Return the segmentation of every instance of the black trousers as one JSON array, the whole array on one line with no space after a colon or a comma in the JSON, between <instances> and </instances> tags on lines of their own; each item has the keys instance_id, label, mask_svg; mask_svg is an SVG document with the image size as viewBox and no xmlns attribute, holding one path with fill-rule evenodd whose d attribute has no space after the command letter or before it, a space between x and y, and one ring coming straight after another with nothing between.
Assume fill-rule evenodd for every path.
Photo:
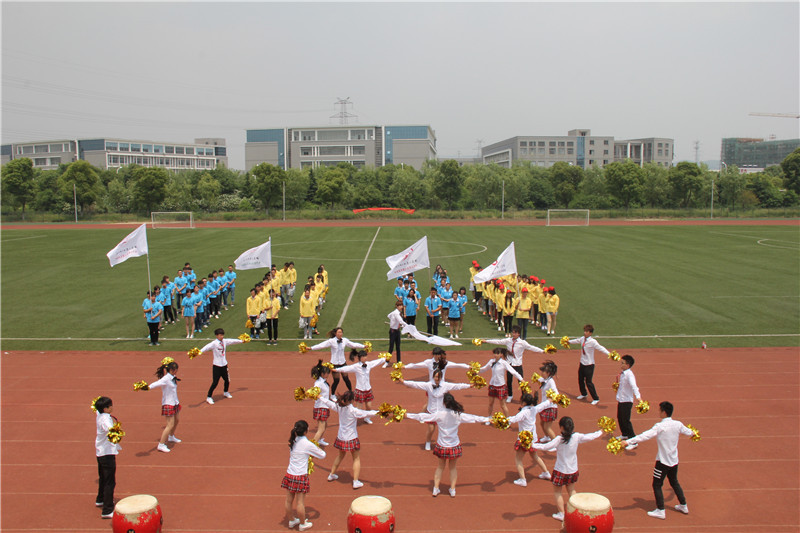
<instances>
[{"instance_id":1,"label":"black trousers","mask_svg":"<svg viewBox=\"0 0 800 533\"><path fill-rule=\"evenodd\" d=\"M396 346L396 362L401 362L401 329L389 329L389 345L388 352L391 353Z\"/></svg>"},{"instance_id":2,"label":"black trousers","mask_svg":"<svg viewBox=\"0 0 800 533\"><path fill-rule=\"evenodd\" d=\"M169 305L164 305L164 322L171 322L175 320L175 318L172 305L171 304Z\"/></svg>"},{"instance_id":3,"label":"black trousers","mask_svg":"<svg viewBox=\"0 0 800 533\"><path fill-rule=\"evenodd\" d=\"M512 389L513 381L513 376L509 371L506 374L507 379L508 397L511 398L513 397L513 387ZM523 367L522 365L516 366L512 364L512 368L517 371L520 375L524 376ZM520 395L521 397L521 392Z\"/></svg>"},{"instance_id":4,"label":"black trousers","mask_svg":"<svg viewBox=\"0 0 800 533\"><path fill-rule=\"evenodd\" d=\"M617 409L617 417L619 428L623 437L632 438L636 436L631 421L631 416L633 404L632 402L619 402Z\"/></svg>"},{"instance_id":5,"label":"black trousers","mask_svg":"<svg viewBox=\"0 0 800 533\"><path fill-rule=\"evenodd\" d=\"M159 339L159 330L160 322L147 322L148 325L151 343L157 343Z\"/></svg>"},{"instance_id":6,"label":"black trousers","mask_svg":"<svg viewBox=\"0 0 800 533\"><path fill-rule=\"evenodd\" d=\"M335 394L337 388L340 381L340 377L344 381L348 391L352 391L352 386L348 374L344 373L345 374L338 373L335 369L345 366L343 363L339 365L334 365L333 376L333 380L331 386L331 395Z\"/></svg>"},{"instance_id":7,"label":"black trousers","mask_svg":"<svg viewBox=\"0 0 800 533\"><path fill-rule=\"evenodd\" d=\"M527 328L529 321L529 319L523 318L517 318L517 324L520 328L521 329L521 333L520 337L522 340L526 340L527 336Z\"/></svg>"},{"instance_id":8,"label":"black trousers","mask_svg":"<svg viewBox=\"0 0 800 533\"><path fill-rule=\"evenodd\" d=\"M212 383L210 387L208 392L207 397L212 397L213 392L217 386L221 377L224 383L224 392L228 392L229 388L229 379L228 366L226 365L222 367L212 365Z\"/></svg>"},{"instance_id":9,"label":"black trousers","mask_svg":"<svg viewBox=\"0 0 800 533\"><path fill-rule=\"evenodd\" d=\"M278 340L278 318L270 318L272 319L267 319L266 326L267 331L268 335L268 340Z\"/></svg>"},{"instance_id":10,"label":"black trousers","mask_svg":"<svg viewBox=\"0 0 800 533\"><path fill-rule=\"evenodd\" d=\"M595 367L595 365L587 365L579 364L578 375L580 393L583 397L587 395L587 389L593 400L599 400L599 396L597 395L595 387L592 380Z\"/></svg>"},{"instance_id":11,"label":"black trousers","mask_svg":"<svg viewBox=\"0 0 800 533\"><path fill-rule=\"evenodd\" d=\"M678 465L668 466L656 460L653 475L653 480L652 485L656 502L657 509L664 510L664 500L662 488L664 480L666 476L680 504L685 506L686 500L682 488L677 480Z\"/></svg>"},{"instance_id":12,"label":"black trousers","mask_svg":"<svg viewBox=\"0 0 800 533\"><path fill-rule=\"evenodd\" d=\"M416 321L416 315L412 315L410 316L406 316L405 319L406 323L410 325L415 325Z\"/></svg>"},{"instance_id":13,"label":"black trousers","mask_svg":"<svg viewBox=\"0 0 800 533\"><path fill-rule=\"evenodd\" d=\"M96 503L102 503L102 514L107 515L113 513L114 509L114 497L116 465L116 454L102 456L96 457L98 466L98 477L99 479Z\"/></svg>"},{"instance_id":14,"label":"black trousers","mask_svg":"<svg viewBox=\"0 0 800 533\"><path fill-rule=\"evenodd\" d=\"M436 316L432 317L426 314L427 333L435 335L439 335L438 334L439 317Z\"/></svg>"}]
</instances>

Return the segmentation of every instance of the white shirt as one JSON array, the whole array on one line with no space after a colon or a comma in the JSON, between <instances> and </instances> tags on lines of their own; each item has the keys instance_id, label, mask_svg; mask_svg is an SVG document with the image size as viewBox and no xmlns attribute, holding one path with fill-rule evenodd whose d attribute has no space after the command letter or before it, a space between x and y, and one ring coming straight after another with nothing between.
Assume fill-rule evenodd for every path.
<instances>
[{"instance_id":1,"label":"white shirt","mask_svg":"<svg viewBox=\"0 0 800 533\"><path fill-rule=\"evenodd\" d=\"M378 359L373 361L369 361L365 363L356 363L339 368L337 371L343 373L354 373L356 376L356 389L364 392L371 390L370 373L375 367L384 364L384 359ZM365 367L361 365L367 365Z\"/></svg>"},{"instance_id":2,"label":"white shirt","mask_svg":"<svg viewBox=\"0 0 800 533\"><path fill-rule=\"evenodd\" d=\"M308 457L311 456L322 459L326 458L326 452L318 447L305 436L301 436L296 438L290 453L290 461L287 470L287 474L298 476L308 474Z\"/></svg>"},{"instance_id":3,"label":"white shirt","mask_svg":"<svg viewBox=\"0 0 800 533\"><path fill-rule=\"evenodd\" d=\"M630 368L625 370L620 374L619 381L619 387L616 396L616 400L621 403L629 402L633 402L635 398L641 398L640 392L637 386L635 377Z\"/></svg>"},{"instance_id":4,"label":"white shirt","mask_svg":"<svg viewBox=\"0 0 800 533\"><path fill-rule=\"evenodd\" d=\"M396 308L394 311L387 315L387 317L389 320L389 325L390 329L399 329L403 326L407 325L405 321L402 318L400 311Z\"/></svg>"},{"instance_id":5,"label":"white shirt","mask_svg":"<svg viewBox=\"0 0 800 533\"><path fill-rule=\"evenodd\" d=\"M436 369L438 369L438 364L433 357L418 363L404 364L404 369L427 368L429 376L429 381L433 381L433 374ZM451 367L462 368L467 370L471 367L467 364L450 362L448 361L446 366L442 370L442 375L441 380L445 379L447 369Z\"/></svg>"},{"instance_id":6,"label":"white shirt","mask_svg":"<svg viewBox=\"0 0 800 533\"><path fill-rule=\"evenodd\" d=\"M149 385L150 389L162 387L162 405L170 405L174 406L179 404L177 393L177 378L168 372L163 377Z\"/></svg>"},{"instance_id":7,"label":"white shirt","mask_svg":"<svg viewBox=\"0 0 800 533\"><path fill-rule=\"evenodd\" d=\"M432 382L427 382L403 381L403 384L409 387L427 391L428 400L426 409L428 413L435 413L443 409L443 397L445 393L454 390L461 390L471 387L466 383L452 383L441 381L438 387Z\"/></svg>"},{"instance_id":8,"label":"white shirt","mask_svg":"<svg viewBox=\"0 0 800 533\"><path fill-rule=\"evenodd\" d=\"M113 417L108 413L102 413L98 412L96 418L96 431L97 431L95 444L97 457L108 455L117 455L121 447L117 444L112 443L107 439L109 429L115 424Z\"/></svg>"},{"instance_id":9,"label":"white shirt","mask_svg":"<svg viewBox=\"0 0 800 533\"><path fill-rule=\"evenodd\" d=\"M518 423L518 428L520 432L525 431L531 432L535 443L538 439L536 428L537 415L542 411L549 408L558 407L548 399L545 400L537 405L531 405L525 406L515 415L508 417L509 423Z\"/></svg>"},{"instance_id":10,"label":"white shirt","mask_svg":"<svg viewBox=\"0 0 800 533\"><path fill-rule=\"evenodd\" d=\"M318 398L314 404L314 408L327 408L320 399L330 399L330 387L326 380L320 377L315 381L314 386L320 388L320 393Z\"/></svg>"},{"instance_id":11,"label":"white shirt","mask_svg":"<svg viewBox=\"0 0 800 533\"><path fill-rule=\"evenodd\" d=\"M555 394L559 393L556 385L554 380L552 376L547 378L540 378L539 381L542 384L540 388L540 398L548 398L547 393L548 390L553 390Z\"/></svg>"},{"instance_id":12,"label":"white shirt","mask_svg":"<svg viewBox=\"0 0 800 533\"><path fill-rule=\"evenodd\" d=\"M457 447L460 443L458 433L458 428L461 423L483 423L489 421L489 418L465 413L458 413L449 409L444 408L434 414L424 413L414 414L416 413L406 414L407 418L417 420L422 423L429 422L437 422L438 432L437 443L440 447L447 448Z\"/></svg>"},{"instance_id":13,"label":"white shirt","mask_svg":"<svg viewBox=\"0 0 800 533\"><path fill-rule=\"evenodd\" d=\"M658 446L657 461L667 466L674 466L678 464L678 443L680 434L688 436L694 435L692 431L679 421L673 420L670 416L655 424L651 429L645 431L633 438L626 440L627 444L636 444L650 439L656 436Z\"/></svg>"},{"instance_id":14,"label":"white shirt","mask_svg":"<svg viewBox=\"0 0 800 533\"><path fill-rule=\"evenodd\" d=\"M342 365L346 364L346 361L344 353L345 348L365 349L364 344L355 343L344 337L342 337L341 342L337 342L340 340L335 336L312 347L311 350L321 350L329 347L331 351L331 363L334 365Z\"/></svg>"},{"instance_id":15,"label":"white shirt","mask_svg":"<svg viewBox=\"0 0 800 533\"><path fill-rule=\"evenodd\" d=\"M598 350L606 355L610 354L608 350L597 342L592 336L588 337L581 337L569 340L569 344L581 344L581 351L580 364L586 366L595 364L594 354L595 350Z\"/></svg>"},{"instance_id":16,"label":"white shirt","mask_svg":"<svg viewBox=\"0 0 800 533\"><path fill-rule=\"evenodd\" d=\"M591 434L573 433L568 443L563 442L563 437L559 435L549 442L545 444L533 444L532 447L539 450L548 451L557 450L557 457L553 469L563 474L572 474L578 471L577 449L579 444L599 438L603 432L599 430Z\"/></svg>"},{"instance_id":17,"label":"white shirt","mask_svg":"<svg viewBox=\"0 0 800 533\"><path fill-rule=\"evenodd\" d=\"M505 346L509 353L509 363L513 366L522 366L522 357L525 350L542 353L545 351L533 345L531 345L524 340L519 338L515 339L511 336L510 338L498 339L486 339L484 342L491 344Z\"/></svg>"},{"instance_id":18,"label":"white shirt","mask_svg":"<svg viewBox=\"0 0 800 533\"><path fill-rule=\"evenodd\" d=\"M223 367L228 365L226 357L226 348L228 345L241 343L244 341L237 339L231 339L223 338L222 341L216 339L201 348L201 353L211 350L213 355L213 366Z\"/></svg>"},{"instance_id":19,"label":"white shirt","mask_svg":"<svg viewBox=\"0 0 800 533\"><path fill-rule=\"evenodd\" d=\"M506 372L509 372L516 377L520 381L524 381L524 378L515 370L512 367L505 359L499 358L501 359L492 359L480 369L480 372L484 372L487 368L491 368L491 377L489 383L492 386L499 387L506 384Z\"/></svg>"},{"instance_id":20,"label":"white shirt","mask_svg":"<svg viewBox=\"0 0 800 533\"><path fill-rule=\"evenodd\" d=\"M359 409L350 404L342 408L338 404L327 399L323 399L323 405L328 408L338 413L339 417L339 425L337 438L342 441L350 441L358 438L357 427L357 419L361 418L365 418L376 415L379 411L373 410L368 411Z\"/></svg>"}]
</instances>

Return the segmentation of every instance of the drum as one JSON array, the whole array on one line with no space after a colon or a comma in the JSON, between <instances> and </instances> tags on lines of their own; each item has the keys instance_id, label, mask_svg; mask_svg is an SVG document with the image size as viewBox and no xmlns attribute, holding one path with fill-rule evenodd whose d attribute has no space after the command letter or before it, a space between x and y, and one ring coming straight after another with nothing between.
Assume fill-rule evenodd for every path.
<instances>
[{"instance_id":1,"label":"drum","mask_svg":"<svg viewBox=\"0 0 800 533\"><path fill-rule=\"evenodd\" d=\"M347 529L348 533L393 533L395 526L395 519L390 499L379 496L363 496L353 500L348 514L347 525Z\"/></svg>"},{"instance_id":2,"label":"drum","mask_svg":"<svg viewBox=\"0 0 800 533\"><path fill-rule=\"evenodd\" d=\"M163 521L161 509L156 498L150 495L134 495L122 499L116 504L112 520L112 532L117 533L161 533Z\"/></svg>"},{"instance_id":3,"label":"drum","mask_svg":"<svg viewBox=\"0 0 800 533\"><path fill-rule=\"evenodd\" d=\"M564 528L567 533L612 533L614 523L613 511L609 500L602 495L591 493L577 493L569 498L564 519Z\"/></svg>"}]
</instances>

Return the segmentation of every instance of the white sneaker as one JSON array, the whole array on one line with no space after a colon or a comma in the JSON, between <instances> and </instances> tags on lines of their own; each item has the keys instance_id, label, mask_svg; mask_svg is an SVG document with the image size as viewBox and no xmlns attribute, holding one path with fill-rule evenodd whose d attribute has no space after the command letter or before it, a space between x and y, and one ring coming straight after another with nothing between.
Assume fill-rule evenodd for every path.
<instances>
[{"instance_id":1,"label":"white sneaker","mask_svg":"<svg viewBox=\"0 0 800 533\"><path fill-rule=\"evenodd\" d=\"M448 337L451 339L455 338L454 337L452 334Z\"/></svg>"},{"instance_id":2,"label":"white sneaker","mask_svg":"<svg viewBox=\"0 0 800 533\"><path fill-rule=\"evenodd\" d=\"M194 335L192 334L188 337L191 339L195 338L194 337Z\"/></svg>"},{"instance_id":3,"label":"white sneaker","mask_svg":"<svg viewBox=\"0 0 800 533\"><path fill-rule=\"evenodd\" d=\"M459 338L458 334L456 334L455 337L457 340Z\"/></svg>"},{"instance_id":4,"label":"white sneaker","mask_svg":"<svg viewBox=\"0 0 800 533\"><path fill-rule=\"evenodd\" d=\"M438 496L439 493L440 495L440 489L435 487L434 489L433 487L432 496L434 497Z\"/></svg>"},{"instance_id":5,"label":"white sneaker","mask_svg":"<svg viewBox=\"0 0 800 533\"><path fill-rule=\"evenodd\" d=\"M577 400L581 400L587 397L585 396L587 395L580 395L576 397Z\"/></svg>"},{"instance_id":6,"label":"white sneaker","mask_svg":"<svg viewBox=\"0 0 800 533\"><path fill-rule=\"evenodd\" d=\"M319 441L319 445L324 446L328 446L329 444L328 442L321 438Z\"/></svg>"},{"instance_id":7,"label":"white sneaker","mask_svg":"<svg viewBox=\"0 0 800 533\"><path fill-rule=\"evenodd\" d=\"M171 451L165 444L158 443L157 450L161 452L168 453Z\"/></svg>"},{"instance_id":8,"label":"white sneaker","mask_svg":"<svg viewBox=\"0 0 800 533\"><path fill-rule=\"evenodd\" d=\"M544 436L539 439L539 443L541 443L541 444L549 442L552 439L548 436Z\"/></svg>"},{"instance_id":9,"label":"white sneaker","mask_svg":"<svg viewBox=\"0 0 800 533\"><path fill-rule=\"evenodd\" d=\"M452 488L450 488L449 491L450 496L453 498L456 496L456 489Z\"/></svg>"},{"instance_id":10,"label":"white sneaker","mask_svg":"<svg viewBox=\"0 0 800 533\"><path fill-rule=\"evenodd\" d=\"M591 405L597 405L599 402L599 400L593 400L591 403Z\"/></svg>"},{"instance_id":11,"label":"white sneaker","mask_svg":"<svg viewBox=\"0 0 800 533\"><path fill-rule=\"evenodd\" d=\"M233 396L228 392L224 392L223 395L226 398L233 398Z\"/></svg>"},{"instance_id":12,"label":"white sneaker","mask_svg":"<svg viewBox=\"0 0 800 533\"><path fill-rule=\"evenodd\" d=\"M365 418L364 421L367 424L373 424L372 420L369 418Z\"/></svg>"},{"instance_id":13,"label":"white sneaker","mask_svg":"<svg viewBox=\"0 0 800 533\"><path fill-rule=\"evenodd\" d=\"M101 518L104 519L109 519L113 518L113 511L112 513L106 514L101 514Z\"/></svg>"},{"instance_id":14,"label":"white sneaker","mask_svg":"<svg viewBox=\"0 0 800 533\"><path fill-rule=\"evenodd\" d=\"M183 441L173 435L171 435L167 437L169 442L180 443Z\"/></svg>"},{"instance_id":15,"label":"white sneaker","mask_svg":"<svg viewBox=\"0 0 800 533\"><path fill-rule=\"evenodd\" d=\"M298 529L299 531L303 531L307 530L311 528L313 524L307 520L306 521L298 525Z\"/></svg>"},{"instance_id":16,"label":"white sneaker","mask_svg":"<svg viewBox=\"0 0 800 533\"><path fill-rule=\"evenodd\" d=\"M513 483L518 486L526 487L527 486L527 482L524 478L515 479Z\"/></svg>"},{"instance_id":17,"label":"white sneaker","mask_svg":"<svg viewBox=\"0 0 800 533\"><path fill-rule=\"evenodd\" d=\"M430 451L431 449L431 442L426 442L424 447L426 451Z\"/></svg>"},{"instance_id":18,"label":"white sneaker","mask_svg":"<svg viewBox=\"0 0 800 533\"><path fill-rule=\"evenodd\" d=\"M335 481L337 478L338 480L338 475L334 474L329 474L329 476L327 478L328 481Z\"/></svg>"},{"instance_id":19,"label":"white sneaker","mask_svg":"<svg viewBox=\"0 0 800 533\"><path fill-rule=\"evenodd\" d=\"M543 472L537 477L540 479L547 480L551 480L552 478L551 473L549 472Z\"/></svg>"},{"instance_id":20,"label":"white sneaker","mask_svg":"<svg viewBox=\"0 0 800 533\"><path fill-rule=\"evenodd\" d=\"M508 398L507 396L506 403L511 403L512 399L510 396Z\"/></svg>"},{"instance_id":21,"label":"white sneaker","mask_svg":"<svg viewBox=\"0 0 800 533\"><path fill-rule=\"evenodd\" d=\"M638 444L627 444L626 446L626 450L632 450L638 447ZM662 511L663 513L663 510Z\"/></svg>"},{"instance_id":22,"label":"white sneaker","mask_svg":"<svg viewBox=\"0 0 800 533\"><path fill-rule=\"evenodd\" d=\"M647 515L651 517L660 519L665 520L666 516L665 515L665 510L663 509L655 509L655 510L647 512Z\"/></svg>"},{"instance_id":23,"label":"white sneaker","mask_svg":"<svg viewBox=\"0 0 800 533\"><path fill-rule=\"evenodd\" d=\"M363 482L362 482L358 480L354 480L352 484L354 490L363 487Z\"/></svg>"},{"instance_id":24,"label":"white sneaker","mask_svg":"<svg viewBox=\"0 0 800 533\"><path fill-rule=\"evenodd\" d=\"M212 397L207 397L206 402L209 404L213 405L215 402Z\"/></svg>"},{"instance_id":25,"label":"white sneaker","mask_svg":"<svg viewBox=\"0 0 800 533\"><path fill-rule=\"evenodd\" d=\"M188 335L187 333L186 338L189 339L190 337L189 333Z\"/></svg>"},{"instance_id":26,"label":"white sneaker","mask_svg":"<svg viewBox=\"0 0 800 533\"><path fill-rule=\"evenodd\" d=\"M563 512L559 512L552 515L552 518L557 519L555 520L562 521L563 523L564 518L564 514Z\"/></svg>"},{"instance_id":27,"label":"white sneaker","mask_svg":"<svg viewBox=\"0 0 800 533\"><path fill-rule=\"evenodd\" d=\"M488 426L492 424L491 423L490 421L486 421L486 422L483 424Z\"/></svg>"},{"instance_id":28,"label":"white sneaker","mask_svg":"<svg viewBox=\"0 0 800 533\"><path fill-rule=\"evenodd\" d=\"M300 520L299 518L295 518L290 520L289 519L288 526L290 529L293 528L299 524L300 524Z\"/></svg>"},{"instance_id":29,"label":"white sneaker","mask_svg":"<svg viewBox=\"0 0 800 533\"><path fill-rule=\"evenodd\" d=\"M688 506L685 504L676 504L674 508L684 514L689 514Z\"/></svg>"}]
</instances>

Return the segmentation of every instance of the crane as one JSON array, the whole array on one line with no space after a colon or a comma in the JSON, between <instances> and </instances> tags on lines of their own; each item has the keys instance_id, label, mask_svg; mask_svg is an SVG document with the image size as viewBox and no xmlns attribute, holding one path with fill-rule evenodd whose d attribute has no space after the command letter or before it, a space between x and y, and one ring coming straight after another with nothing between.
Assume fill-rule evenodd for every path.
<instances>
[{"instance_id":1,"label":"crane","mask_svg":"<svg viewBox=\"0 0 800 533\"><path fill-rule=\"evenodd\" d=\"M764 116L769 117L788 118L792 118L796 119L800 118L800 114L794 113L772 113L754 112L750 112L749 115L752 116Z\"/></svg>"}]
</instances>

